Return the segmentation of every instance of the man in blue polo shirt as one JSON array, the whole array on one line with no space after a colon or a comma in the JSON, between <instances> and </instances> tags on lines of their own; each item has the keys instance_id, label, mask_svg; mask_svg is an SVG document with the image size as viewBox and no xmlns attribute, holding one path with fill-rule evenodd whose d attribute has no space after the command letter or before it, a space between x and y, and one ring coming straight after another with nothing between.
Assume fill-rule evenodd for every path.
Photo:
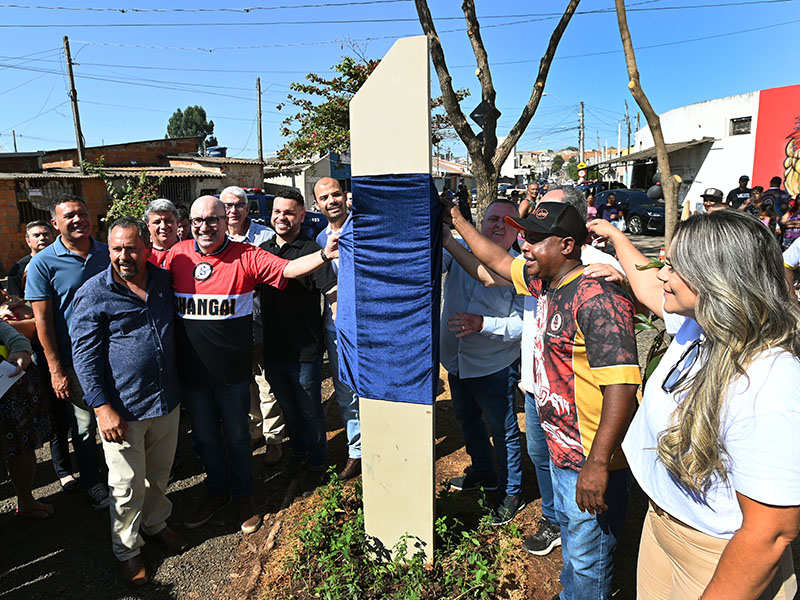
<instances>
[{"instance_id":1,"label":"man in blue polo shirt","mask_svg":"<svg viewBox=\"0 0 800 600\"><path fill-rule=\"evenodd\" d=\"M85 281L109 266L108 246L91 238L92 222L84 200L71 194L57 200L51 210L52 223L59 234L54 243L36 254L29 264L24 298L32 303L38 336L50 369L52 386L57 398L71 403L72 412L71 419L72 439L80 475L80 482L89 494L94 508L99 510L108 507L108 492L100 480L100 463L95 440L96 425L93 414L83 402L83 393L74 371L69 330L75 294Z\"/></svg>"},{"instance_id":2,"label":"man in blue polo shirt","mask_svg":"<svg viewBox=\"0 0 800 600\"><path fill-rule=\"evenodd\" d=\"M174 330L175 310L171 275L148 261L152 245L146 223L125 216L114 222L109 231L110 267L88 280L76 294L71 331L76 370L85 393L84 400L95 411L109 470L109 484L113 493L110 514L113 553L120 562L122 581L137 586L147 583L149 578L140 553L143 542L139 530L173 551L181 552L189 546L181 535L167 526L166 520L171 514L172 504L165 494L178 436L180 387L177 373Z\"/></svg>"}]
</instances>

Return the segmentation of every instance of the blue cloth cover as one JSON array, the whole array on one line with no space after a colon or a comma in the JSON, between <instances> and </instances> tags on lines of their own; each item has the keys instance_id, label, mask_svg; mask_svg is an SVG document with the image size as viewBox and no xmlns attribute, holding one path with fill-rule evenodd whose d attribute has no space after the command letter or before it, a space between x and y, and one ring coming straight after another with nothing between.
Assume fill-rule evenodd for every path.
<instances>
[{"instance_id":1,"label":"blue cloth cover","mask_svg":"<svg viewBox=\"0 0 800 600\"><path fill-rule=\"evenodd\" d=\"M439 328L441 285L442 239L438 194L429 173L353 177L353 214L343 228L339 241L338 303L336 325L339 343L339 377L362 397L390 401L432 404L437 393L439 369Z\"/></svg>"}]
</instances>

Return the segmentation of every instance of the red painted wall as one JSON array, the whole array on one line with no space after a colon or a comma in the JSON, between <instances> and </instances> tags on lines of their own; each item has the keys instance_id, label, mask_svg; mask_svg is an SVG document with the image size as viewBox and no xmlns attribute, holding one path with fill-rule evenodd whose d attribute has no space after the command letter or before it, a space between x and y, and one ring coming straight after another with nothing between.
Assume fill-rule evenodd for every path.
<instances>
[{"instance_id":1,"label":"red painted wall","mask_svg":"<svg viewBox=\"0 0 800 600\"><path fill-rule=\"evenodd\" d=\"M793 196L800 192L800 85L762 90L760 94L754 158L752 185L762 185L765 189L769 187L769 180L776 175L786 180L786 189ZM794 156L787 157L787 151Z\"/></svg>"}]
</instances>

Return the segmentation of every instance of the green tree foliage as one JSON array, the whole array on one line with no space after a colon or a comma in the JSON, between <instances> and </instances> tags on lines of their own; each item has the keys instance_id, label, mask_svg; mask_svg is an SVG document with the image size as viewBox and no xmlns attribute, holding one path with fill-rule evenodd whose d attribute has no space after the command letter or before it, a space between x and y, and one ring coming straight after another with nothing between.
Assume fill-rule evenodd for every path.
<instances>
[{"instance_id":1,"label":"green tree foliage","mask_svg":"<svg viewBox=\"0 0 800 600\"><path fill-rule=\"evenodd\" d=\"M346 152L350 146L349 102L381 61L360 56L356 57L346 56L339 63L331 67L334 76L327 78L315 73L307 74L305 82L295 82L290 85L291 91L286 100L277 106L277 110L294 109L294 113L282 121L281 135L289 140L278 152L278 159L286 161L308 159L317 154ZM443 102L441 97L431 100L432 113L433 144L437 144L444 139L455 137L449 119L441 108ZM457 90L461 99L469 95L468 90Z\"/></svg>"},{"instance_id":2,"label":"green tree foliage","mask_svg":"<svg viewBox=\"0 0 800 600\"><path fill-rule=\"evenodd\" d=\"M217 139L213 136L214 128L214 122L207 120L206 113L203 107L196 105L187 107L183 112L179 107L170 118L167 127L167 137L171 138L197 136L201 136L201 142L198 149L202 149L202 142L205 141L206 147L217 146Z\"/></svg>"},{"instance_id":3,"label":"green tree foliage","mask_svg":"<svg viewBox=\"0 0 800 600\"><path fill-rule=\"evenodd\" d=\"M565 161L563 157L559 153L553 157L552 168L553 172L559 172L562 167Z\"/></svg>"},{"instance_id":4,"label":"green tree foliage","mask_svg":"<svg viewBox=\"0 0 800 600\"><path fill-rule=\"evenodd\" d=\"M566 173L569 178L573 180L577 180L578 178L577 160L575 156L572 156L566 164Z\"/></svg>"},{"instance_id":5,"label":"green tree foliage","mask_svg":"<svg viewBox=\"0 0 800 600\"><path fill-rule=\"evenodd\" d=\"M104 157L101 156L96 162L84 162L84 167L87 173L98 175L103 179L111 200L105 219L109 224L121 217L143 218L145 209L149 203L159 197L158 187L162 181L161 177L155 178L147 176L144 170L134 177L125 178L120 185L115 184L120 181L108 177L104 169Z\"/></svg>"}]
</instances>

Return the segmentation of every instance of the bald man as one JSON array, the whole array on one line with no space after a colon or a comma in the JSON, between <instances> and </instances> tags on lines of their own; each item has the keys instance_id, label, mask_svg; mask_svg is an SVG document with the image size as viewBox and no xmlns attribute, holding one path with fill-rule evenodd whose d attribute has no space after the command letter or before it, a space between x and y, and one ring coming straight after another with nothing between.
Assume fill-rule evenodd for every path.
<instances>
[{"instance_id":1,"label":"bald man","mask_svg":"<svg viewBox=\"0 0 800 600\"><path fill-rule=\"evenodd\" d=\"M177 316L176 339L179 375L189 402L195 447L205 467L207 494L184 525L188 528L200 527L231 502L235 502L242 532L248 534L256 531L263 521L253 500L252 455L248 423L250 396L253 291L256 285L263 284L283 288L289 279L301 277L315 271L338 256L337 238L333 236L320 252L289 261L249 244L228 239L226 212L223 202L211 195L197 198L191 207L190 222L194 239L184 241L172 247L164 262L164 267L172 272Z\"/></svg>"}]
</instances>

